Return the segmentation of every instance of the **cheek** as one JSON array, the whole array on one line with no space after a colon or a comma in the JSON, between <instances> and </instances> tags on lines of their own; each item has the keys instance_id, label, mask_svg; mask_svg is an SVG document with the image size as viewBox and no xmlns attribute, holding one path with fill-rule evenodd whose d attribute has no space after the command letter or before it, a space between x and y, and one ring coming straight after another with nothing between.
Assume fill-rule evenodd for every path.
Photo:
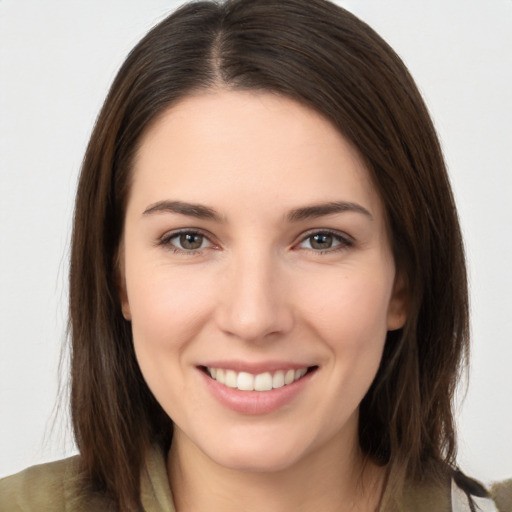
<instances>
[{"instance_id":1,"label":"cheek","mask_svg":"<svg viewBox=\"0 0 512 512\"><path fill-rule=\"evenodd\" d=\"M155 344L162 343L167 345L187 338L186 333L193 334L193 330L198 328L198 323L208 307L208 302L204 295L206 283L199 283L191 277L189 273L170 268L165 265L154 265L140 268L127 274L132 277L126 282L128 299L130 306L135 343L141 342Z\"/></svg>"},{"instance_id":2,"label":"cheek","mask_svg":"<svg viewBox=\"0 0 512 512\"><path fill-rule=\"evenodd\" d=\"M333 345L333 349L341 345L346 349L362 350L366 347L381 346L384 342L387 330L387 316L392 284L389 278L383 273L348 272L339 276L316 280L315 284L304 285L301 294L304 298L305 315L314 329L321 333L323 338L330 341Z\"/></svg>"},{"instance_id":3,"label":"cheek","mask_svg":"<svg viewBox=\"0 0 512 512\"><path fill-rule=\"evenodd\" d=\"M387 313L392 284L391 280L385 272L357 272L353 268L345 274L335 279L320 279L303 294L306 311L303 316L308 322L308 330L326 347L328 355L324 361L334 394L331 398L334 402L330 402L326 395L324 406L331 410L333 427L346 419L347 411L355 410L363 398L375 377L381 361L387 333Z\"/></svg>"},{"instance_id":4,"label":"cheek","mask_svg":"<svg viewBox=\"0 0 512 512\"><path fill-rule=\"evenodd\" d=\"M380 365L387 332L387 311L392 285L390 275L382 272L367 272L363 269L353 267L343 272L338 268L323 276L319 273L314 280L305 279L300 283L301 313L303 330L320 348L322 372L319 376L321 380L323 392L315 398L315 405L310 408L311 418L316 418L316 425L322 437L334 436L343 431L350 417L356 413L360 404L374 379ZM294 293L298 294L299 290L295 288Z\"/></svg>"},{"instance_id":5,"label":"cheek","mask_svg":"<svg viewBox=\"0 0 512 512\"><path fill-rule=\"evenodd\" d=\"M208 299L204 295L204 289L191 277L190 273L174 271L165 265L159 266L139 266L135 272L127 273L132 278L127 280L127 289L130 306L133 339L137 362L150 389L169 416L180 418L183 411L175 406L181 403L180 397L189 396L189 407L193 406L193 398L186 375L187 349L197 338L209 315L208 311L210 306Z\"/></svg>"},{"instance_id":6,"label":"cheek","mask_svg":"<svg viewBox=\"0 0 512 512\"><path fill-rule=\"evenodd\" d=\"M132 332L135 352L140 369L149 387L168 414L174 413L170 406L178 400L180 395L187 393L183 370L188 347L193 343L208 317L208 301L204 296L204 289L190 273L175 269L166 264L143 264L134 257L132 261L127 261L126 285L131 314Z\"/></svg>"}]
</instances>

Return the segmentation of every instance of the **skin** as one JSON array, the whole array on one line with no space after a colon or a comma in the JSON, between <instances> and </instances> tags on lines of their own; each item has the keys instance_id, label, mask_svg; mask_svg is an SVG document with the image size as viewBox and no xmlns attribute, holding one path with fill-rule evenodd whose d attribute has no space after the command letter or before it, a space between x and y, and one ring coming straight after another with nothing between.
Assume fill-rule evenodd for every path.
<instances>
[{"instance_id":1,"label":"skin","mask_svg":"<svg viewBox=\"0 0 512 512\"><path fill-rule=\"evenodd\" d=\"M267 93L216 90L190 95L162 114L145 133L135 160L120 253L123 315L131 321L137 359L148 385L176 426L168 461L169 479L178 510L280 510L341 510L374 510L377 506L385 472L370 462L364 466L357 439L358 408L378 369L387 331L402 327L407 314L404 286L396 271L382 204L358 153L326 118L293 100ZM272 360L316 368L294 398L270 413L244 414L227 408L210 393L201 365L217 360L264 364ZM332 201L350 203L347 211L290 219L290 211ZM201 218L164 208L162 201L177 201L203 205L216 211L218 218ZM195 231L199 249L185 248L175 230ZM328 233L320 250L312 236Z\"/></svg>"}]
</instances>

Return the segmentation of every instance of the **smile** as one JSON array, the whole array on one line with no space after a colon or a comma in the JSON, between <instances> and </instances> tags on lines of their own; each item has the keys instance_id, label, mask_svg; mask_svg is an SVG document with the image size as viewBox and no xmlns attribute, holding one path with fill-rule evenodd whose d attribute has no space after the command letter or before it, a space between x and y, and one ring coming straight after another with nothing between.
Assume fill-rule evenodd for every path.
<instances>
[{"instance_id":1,"label":"smile","mask_svg":"<svg viewBox=\"0 0 512 512\"><path fill-rule=\"evenodd\" d=\"M239 372L229 369L206 367L206 371L212 379L230 388L237 389L243 391L268 391L286 386L301 379L308 372L309 368L305 367L297 369L282 370L278 370L274 372L265 372L254 375L243 371Z\"/></svg>"}]
</instances>

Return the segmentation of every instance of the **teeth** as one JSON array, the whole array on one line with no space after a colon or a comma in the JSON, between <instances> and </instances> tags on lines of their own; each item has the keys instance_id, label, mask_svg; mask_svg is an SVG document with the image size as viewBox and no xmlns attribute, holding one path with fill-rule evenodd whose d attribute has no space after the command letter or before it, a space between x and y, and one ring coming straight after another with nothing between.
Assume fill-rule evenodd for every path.
<instances>
[{"instance_id":1,"label":"teeth","mask_svg":"<svg viewBox=\"0 0 512 512\"><path fill-rule=\"evenodd\" d=\"M270 373L266 372L266 373L256 375L255 379L254 380L254 390L259 391L267 391L272 389L272 376Z\"/></svg>"},{"instance_id":2,"label":"teeth","mask_svg":"<svg viewBox=\"0 0 512 512\"><path fill-rule=\"evenodd\" d=\"M293 382L295 377L295 371L293 370L288 370L285 375L284 378L284 384L287 385Z\"/></svg>"},{"instance_id":3,"label":"teeth","mask_svg":"<svg viewBox=\"0 0 512 512\"><path fill-rule=\"evenodd\" d=\"M224 384L229 387L234 388L238 387L237 386L237 373L232 370L226 370L225 375L225 380Z\"/></svg>"},{"instance_id":4,"label":"teeth","mask_svg":"<svg viewBox=\"0 0 512 512\"><path fill-rule=\"evenodd\" d=\"M297 370L296 379L299 378L301 378L306 374L307 370L307 368L304 368ZM298 374L298 377L297 376Z\"/></svg>"},{"instance_id":5,"label":"teeth","mask_svg":"<svg viewBox=\"0 0 512 512\"><path fill-rule=\"evenodd\" d=\"M302 378L307 372L307 368L302 368L295 370L291 369L286 371L280 369L274 373L267 372L255 375L245 372L236 372L232 370L227 370L220 368L212 368L208 367L207 370L210 376L215 380L231 388L235 388L245 391L267 391L285 386Z\"/></svg>"},{"instance_id":6,"label":"teeth","mask_svg":"<svg viewBox=\"0 0 512 512\"><path fill-rule=\"evenodd\" d=\"M254 376L248 373L244 372L240 372L238 375L237 384L238 389L247 391L251 391L254 390Z\"/></svg>"},{"instance_id":7,"label":"teeth","mask_svg":"<svg viewBox=\"0 0 512 512\"><path fill-rule=\"evenodd\" d=\"M272 381L272 387L275 388L279 388L285 385L284 371L277 371L274 375Z\"/></svg>"}]
</instances>

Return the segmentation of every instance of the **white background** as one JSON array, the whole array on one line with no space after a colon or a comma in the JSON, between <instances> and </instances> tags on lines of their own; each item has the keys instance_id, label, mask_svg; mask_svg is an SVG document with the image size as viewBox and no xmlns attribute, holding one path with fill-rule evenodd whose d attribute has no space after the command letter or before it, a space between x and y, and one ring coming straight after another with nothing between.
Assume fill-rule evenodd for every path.
<instances>
[{"instance_id":1,"label":"white background","mask_svg":"<svg viewBox=\"0 0 512 512\"><path fill-rule=\"evenodd\" d=\"M0 477L30 465L68 455L73 449L66 427L66 401L52 430L52 411L57 398L59 352L65 339L68 257L73 198L79 166L95 118L114 75L129 50L155 22L163 18L178 2L159 0L0 0ZM465 233L471 280L473 347L469 387L464 403L459 406L460 464L470 474L487 482L512 476L512 295L512 201L512 0L350 0L338 2L372 25L405 60L425 97L442 140Z\"/></svg>"}]
</instances>

